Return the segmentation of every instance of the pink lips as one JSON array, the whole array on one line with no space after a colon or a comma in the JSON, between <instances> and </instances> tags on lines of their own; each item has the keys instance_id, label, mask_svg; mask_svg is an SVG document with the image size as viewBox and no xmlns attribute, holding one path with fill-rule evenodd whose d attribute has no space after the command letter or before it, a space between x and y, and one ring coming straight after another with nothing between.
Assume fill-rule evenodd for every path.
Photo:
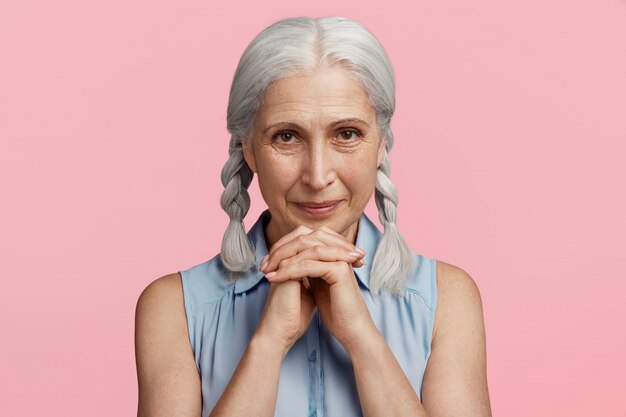
<instances>
[{"instance_id":1,"label":"pink lips","mask_svg":"<svg viewBox=\"0 0 626 417\"><path fill-rule=\"evenodd\" d=\"M332 200L334 201L314 202L299 202L295 204L303 211L312 216L325 216L333 212L342 200Z\"/></svg>"}]
</instances>

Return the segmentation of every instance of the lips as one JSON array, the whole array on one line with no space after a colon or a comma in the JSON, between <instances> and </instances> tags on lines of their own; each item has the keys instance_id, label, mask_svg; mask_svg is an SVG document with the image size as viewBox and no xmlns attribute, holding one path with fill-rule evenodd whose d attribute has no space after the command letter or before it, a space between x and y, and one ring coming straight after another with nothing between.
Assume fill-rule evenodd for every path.
<instances>
[{"instance_id":1,"label":"lips","mask_svg":"<svg viewBox=\"0 0 626 417\"><path fill-rule=\"evenodd\" d=\"M338 204L341 200L332 200L334 201L316 202L298 202L297 204L303 207L316 209L314 208L326 208L334 206Z\"/></svg>"},{"instance_id":2,"label":"lips","mask_svg":"<svg viewBox=\"0 0 626 417\"><path fill-rule=\"evenodd\" d=\"M338 206L341 202L341 200L328 200L330 201L316 202L295 202L296 206L303 212L310 216L315 217L322 217L330 215Z\"/></svg>"}]
</instances>

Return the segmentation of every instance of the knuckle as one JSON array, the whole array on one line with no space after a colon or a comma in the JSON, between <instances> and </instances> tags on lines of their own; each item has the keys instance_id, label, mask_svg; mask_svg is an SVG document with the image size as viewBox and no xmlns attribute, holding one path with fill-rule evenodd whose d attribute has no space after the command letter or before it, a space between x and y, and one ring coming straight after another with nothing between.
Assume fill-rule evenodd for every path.
<instances>
[{"instance_id":1,"label":"knuckle","mask_svg":"<svg viewBox=\"0 0 626 417\"><path fill-rule=\"evenodd\" d=\"M313 246L312 250L315 256L321 256L324 252L324 246L319 244L314 246Z\"/></svg>"},{"instance_id":2,"label":"knuckle","mask_svg":"<svg viewBox=\"0 0 626 417\"><path fill-rule=\"evenodd\" d=\"M322 226L318 229L322 231L324 232L328 232L327 233L333 232L331 228L325 225Z\"/></svg>"},{"instance_id":3,"label":"knuckle","mask_svg":"<svg viewBox=\"0 0 626 417\"><path fill-rule=\"evenodd\" d=\"M285 259L284 259L279 262L278 265L277 269L284 269L288 268L291 263L291 259L289 258Z\"/></svg>"},{"instance_id":4,"label":"knuckle","mask_svg":"<svg viewBox=\"0 0 626 417\"><path fill-rule=\"evenodd\" d=\"M345 273L351 270L351 265L347 262L341 261L343 262L335 262L334 264L334 268L343 275Z\"/></svg>"},{"instance_id":5,"label":"knuckle","mask_svg":"<svg viewBox=\"0 0 626 417\"><path fill-rule=\"evenodd\" d=\"M319 228L315 230L310 234L313 236L317 238L319 238L321 236L325 233L324 230L321 229L323 228ZM323 226L321 227L326 227L324 226Z\"/></svg>"}]
</instances>

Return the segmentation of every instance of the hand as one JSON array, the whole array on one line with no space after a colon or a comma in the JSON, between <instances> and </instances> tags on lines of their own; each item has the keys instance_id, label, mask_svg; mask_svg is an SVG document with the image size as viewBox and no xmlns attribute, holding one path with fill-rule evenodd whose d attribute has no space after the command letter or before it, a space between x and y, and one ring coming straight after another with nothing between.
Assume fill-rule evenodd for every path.
<instances>
[{"instance_id":1,"label":"hand","mask_svg":"<svg viewBox=\"0 0 626 417\"><path fill-rule=\"evenodd\" d=\"M272 345L282 350L283 358L292 346L307 330L312 319L315 308L315 302L310 292L299 281L288 281L290 282L277 283L271 282L264 309L255 333L256 337L264 337L269 339Z\"/></svg>"},{"instance_id":2,"label":"hand","mask_svg":"<svg viewBox=\"0 0 626 417\"><path fill-rule=\"evenodd\" d=\"M365 253L339 234L326 227L313 230L301 225L275 243L261 265L261 269L271 283L281 283L296 282L310 278L310 288L321 317L327 327L347 350L356 343L360 343L367 332L376 328L362 296L352 268L364 265L363 258Z\"/></svg>"}]
</instances>

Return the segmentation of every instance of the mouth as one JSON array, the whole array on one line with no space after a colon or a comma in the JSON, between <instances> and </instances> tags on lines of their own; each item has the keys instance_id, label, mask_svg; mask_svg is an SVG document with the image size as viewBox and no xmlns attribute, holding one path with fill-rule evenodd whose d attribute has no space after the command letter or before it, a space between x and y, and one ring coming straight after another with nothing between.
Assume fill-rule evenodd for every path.
<instances>
[{"instance_id":1,"label":"mouth","mask_svg":"<svg viewBox=\"0 0 626 417\"><path fill-rule=\"evenodd\" d=\"M341 200L331 200L333 201L313 202L296 202L295 205L302 211L310 216L317 217L322 217L327 216L336 210L336 209L341 202Z\"/></svg>"}]
</instances>

